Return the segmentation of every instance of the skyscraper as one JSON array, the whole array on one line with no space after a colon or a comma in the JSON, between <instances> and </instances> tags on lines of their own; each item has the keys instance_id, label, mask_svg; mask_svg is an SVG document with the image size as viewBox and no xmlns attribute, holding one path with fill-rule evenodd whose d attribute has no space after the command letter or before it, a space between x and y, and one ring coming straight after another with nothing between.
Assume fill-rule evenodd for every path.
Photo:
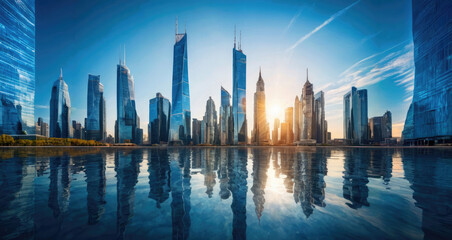
<instances>
[{"instance_id":1,"label":"skyscraper","mask_svg":"<svg viewBox=\"0 0 452 240\"><path fill-rule=\"evenodd\" d=\"M100 81L100 75L93 75L89 74L88 77L87 117L85 126L86 130L87 140L95 140L100 141L105 140L106 136L106 111L104 95L104 88Z\"/></svg>"},{"instance_id":2,"label":"skyscraper","mask_svg":"<svg viewBox=\"0 0 452 240\"><path fill-rule=\"evenodd\" d=\"M30 0L26 1L2 0L0 6L0 112L0 134L20 134L26 131L29 133L34 133L34 107L35 85L35 0Z\"/></svg>"},{"instance_id":3,"label":"skyscraper","mask_svg":"<svg viewBox=\"0 0 452 240\"><path fill-rule=\"evenodd\" d=\"M259 71L259 76L258 80L256 84L256 91L254 95L254 127L252 137L252 143L259 145L265 145L269 144L270 138L269 126L266 117L266 113L265 90L265 85L263 79L261 75L261 71Z\"/></svg>"},{"instance_id":4,"label":"skyscraper","mask_svg":"<svg viewBox=\"0 0 452 240\"><path fill-rule=\"evenodd\" d=\"M410 142L418 144L426 144L430 141L445 142L452 142L452 62L451 53L452 29L450 26L452 7L452 1L432 0L419 0L412 2L412 22L414 49L415 72L413 98L412 102L408 111L403 133L402 136L406 142Z\"/></svg>"},{"instance_id":5,"label":"skyscraper","mask_svg":"<svg viewBox=\"0 0 452 240\"><path fill-rule=\"evenodd\" d=\"M384 139L388 138L392 138L392 115L390 111L386 111L382 118L382 138Z\"/></svg>"},{"instance_id":6,"label":"skyscraper","mask_svg":"<svg viewBox=\"0 0 452 240\"><path fill-rule=\"evenodd\" d=\"M192 140L194 145L197 145L201 143L201 125L202 121L197 120L199 119L193 118L192 125Z\"/></svg>"},{"instance_id":7,"label":"skyscraper","mask_svg":"<svg viewBox=\"0 0 452 240\"><path fill-rule=\"evenodd\" d=\"M168 141L170 121L171 109L171 104L168 99L164 97L161 93L157 93L155 98L149 100L149 118L148 133L148 137L149 143L154 144L167 143Z\"/></svg>"},{"instance_id":8,"label":"skyscraper","mask_svg":"<svg viewBox=\"0 0 452 240\"><path fill-rule=\"evenodd\" d=\"M233 106L234 128L234 144L246 144L247 140L247 129L246 106L246 56L243 52L241 48L241 41L239 41L238 48L236 48L236 43L234 37L233 60Z\"/></svg>"},{"instance_id":9,"label":"skyscraper","mask_svg":"<svg viewBox=\"0 0 452 240\"><path fill-rule=\"evenodd\" d=\"M307 76L306 81L303 87L302 97L303 119L303 127L301 139L316 139L315 109L313 85L309 82L308 75L308 69L307 71Z\"/></svg>"},{"instance_id":10,"label":"skyscraper","mask_svg":"<svg viewBox=\"0 0 452 240\"><path fill-rule=\"evenodd\" d=\"M358 90L354 87L352 87L351 91L344 95L344 103L343 101L344 111L343 115L344 121L344 138L352 141L352 144L358 145L367 143L368 139L368 110L367 91L366 89Z\"/></svg>"},{"instance_id":11,"label":"skyscraper","mask_svg":"<svg viewBox=\"0 0 452 240\"><path fill-rule=\"evenodd\" d=\"M142 130L139 129L140 124L140 120L137 114L136 109L135 102L134 79L126 65L125 66L125 59L123 64L120 62L117 66L117 119L115 125L115 143L134 143L138 144L143 141L139 139L141 134Z\"/></svg>"},{"instance_id":12,"label":"skyscraper","mask_svg":"<svg viewBox=\"0 0 452 240\"><path fill-rule=\"evenodd\" d=\"M221 87L221 96L220 117L219 123L220 139L220 144L223 145L229 145L233 144L233 133L234 135L233 128L233 124L232 107L230 103L230 100L231 96L228 91Z\"/></svg>"},{"instance_id":13,"label":"skyscraper","mask_svg":"<svg viewBox=\"0 0 452 240\"><path fill-rule=\"evenodd\" d=\"M210 144L217 144L217 114L214 101L210 96L206 104L206 109L203 121L205 124L205 138L203 142L201 143Z\"/></svg>"},{"instance_id":14,"label":"skyscraper","mask_svg":"<svg viewBox=\"0 0 452 240\"><path fill-rule=\"evenodd\" d=\"M294 104L294 141L299 141L301 140L303 125L302 126L303 116L303 111L302 102L300 101L298 96L296 96Z\"/></svg>"},{"instance_id":15,"label":"skyscraper","mask_svg":"<svg viewBox=\"0 0 452 240\"><path fill-rule=\"evenodd\" d=\"M174 49L173 64L172 93L172 107L170 125L169 140L171 144L187 144L190 142L191 126L190 96L189 91L188 65L187 48L187 32L180 34L177 30L177 19L176 21L176 29Z\"/></svg>"},{"instance_id":16,"label":"skyscraper","mask_svg":"<svg viewBox=\"0 0 452 240\"><path fill-rule=\"evenodd\" d=\"M286 132L287 130L286 139L286 144L291 144L294 142L293 121L294 117L293 116L293 107L287 107L285 111L285 122L287 125ZM282 140L282 137L281 138Z\"/></svg>"},{"instance_id":17,"label":"skyscraper","mask_svg":"<svg viewBox=\"0 0 452 240\"><path fill-rule=\"evenodd\" d=\"M50 104L50 137L61 138L68 138L72 137L71 112L71 103L69 94L68 90L68 86L63 79L63 74L61 69L60 77L54 82L52 89Z\"/></svg>"},{"instance_id":18,"label":"skyscraper","mask_svg":"<svg viewBox=\"0 0 452 240\"><path fill-rule=\"evenodd\" d=\"M275 118L274 123L274 127L272 133L272 141L273 145L275 145L279 143L279 139L278 137L279 133L280 121L278 118Z\"/></svg>"},{"instance_id":19,"label":"skyscraper","mask_svg":"<svg viewBox=\"0 0 452 240\"><path fill-rule=\"evenodd\" d=\"M392 138L392 115L390 111L386 111L384 115L375 117L369 119L369 124L368 128L369 134L369 140L372 140L372 142L379 143L383 141L388 138Z\"/></svg>"},{"instance_id":20,"label":"skyscraper","mask_svg":"<svg viewBox=\"0 0 452 240\"><path fill-rule=\"evenodd\" d=\"M315 102L314 107L315 111L316 129L316 137L317 143L321 143L322 144L326 143L326 136L327 130L325 120L325 106L324 93L325 92L321 91L314 95Z\"/></svg>"}]
</instances>

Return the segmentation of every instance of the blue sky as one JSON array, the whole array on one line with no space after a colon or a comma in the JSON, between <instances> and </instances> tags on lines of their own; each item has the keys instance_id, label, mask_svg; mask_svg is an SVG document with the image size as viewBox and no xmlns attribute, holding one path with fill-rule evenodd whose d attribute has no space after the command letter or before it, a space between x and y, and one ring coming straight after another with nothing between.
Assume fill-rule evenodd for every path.
<instances>
[{"instance_id":1,"label":"blue sky","mask_svg":"<svg viewBox=\"0 0 452 240\"><path fill-rule=\"evenodd\" d=\"M179 32L184 31L185 24L188 35L188 60L192 117L201 118L204 114L207 99L212 96L218 109L220 102L220 87L223 86L232 93L232 52L235 24L242 33L242 48L247 57L247 116L251 132L253 117L253 96L260 66L266 86L267 116L272 129L274 117L283 118L284 109L293 105L296 94L301 95L303 85L306 79L306 68L309 68L309 79L314 85L314 92L324 90L326 102L326 118L333 138L342 138L342 96L353 86L368 89L369 103L369 117L381 115L388 109L393 113L394 136L399 137L410 101L413 83L413 63L411 21L411 0L383 1L378 0L284 1L147 1L137 0L117 1L65 0L59 1L41 0L36 2L36 117L42 117L48 122L51 86L58 77L62 66L64 79L68 85L72 104L72 119L82 122L86 116L87 84L89 73L101 75L107 103L107 131L113 135L116 116L116 67L122 54L121 46L126 46L126 62L134 77L137 108L141 121L141 127L147 132L149 99L159 92L171 100L172 59L175 27L175 17L179 18Z\"/></svg>"}]
</instances>

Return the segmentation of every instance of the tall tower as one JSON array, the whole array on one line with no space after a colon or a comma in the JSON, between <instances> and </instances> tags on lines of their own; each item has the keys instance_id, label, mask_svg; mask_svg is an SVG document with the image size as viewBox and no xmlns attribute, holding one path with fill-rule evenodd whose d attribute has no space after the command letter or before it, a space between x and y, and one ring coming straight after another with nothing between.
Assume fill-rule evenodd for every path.
<instances>
[{"instance_id":1,"label":"tall tower","mask_svg":"<svg viewBox=\"0 0 452 240\"><path fill-rule=\"evenodd\" d=\"M135 99L134 84L134 79L126 65L125 64L125 59L123 64L120 62L117 66L117 119L115 125L115 143L123 143L127 142L134 143L138 144L142 142L142 131L143 130L139 129L140 125L140 121L136 111Z\"/></svg>"},{"instance_id":2,"label":"tall tower","mask_svg":"<svg viewBox=\"0 0 452 240\"><path fill-rule=\"evenodd\" d=\"M304 85L302 95L303 117L303 127L301 139L315 139L315 119L314 100L314 96L313 85L309 82L308 73L308 69L307 71L307 76L306 81Z\"/></svg>"},{"instance_id":3,"label":"tall tower","mask_svg":"<svg viewBox=\"0 0 452 240\"><path fill-rule=\"evenodd\" d=\"M104 94L104 88L100 80L100 75L93 75L89 74L88 77L87 112L87 121L85 127L87 131L87 139L92 140L103 141L106 137L106 112Z\"/></svg>"},{"instance_id":4,"label":"tall tower","mask_svg":"<svg viewBox=\"0 0 452 240\"><path fill-rule=\"evenodd\" d=\"M2 0L0 4L0 90L0 130L0 134L21 134L25 131L30 134L35 132L34 114L35 80L35 0L22 1L10 0Z\"/></svg>"},{"instance_id":5,"label":"tall tower","mask_svg":"<svg viewBox=\"0 0 452 240\"><path fill-rule=\"evenodd\" d=\"M187 45L187 33L178 33L177 24L177 19L176 22L176 29L173 59L172 95L172 108L170 121L169 144L180 144L184 145L189 144L191 137L191 121L190 100L189 87L188 68Z\"/></svg>"},{"instance_id":6,"label":"tall tower","mask_svg":"<svg viewBox=\"0 0 452 240\"><path fill-rule=\"evenodd\" d=\"M412 1L412 24L414 48L414 56L415 70L413 99L408 112L402 136L405 141L414 144L428 144L428 141L447 142L452 142L452 71L451 53L452 29L450 26L452 7L452 1L432 0L421 0L417 1Z\"/></svg>"},{"instance_id":7,"label":"tall tower","mask_svg":"<svg viewBox=\"0 0 452 240\"><path fill-rule=\"evenodd\" d=\"M72 138L71 112L71 103L68 88L68 86L63 79L63 74L61 69L60 77L54 82L52 89L50 104L50 137L61 138Z\"/></svg>"},{"instance_id":8,"label":"tall tower","mask_svg":"<svg viewBox=\"0 0 452 240\"><path fill-rule=\"evenodd\" d=\"M344 133L344 138L351 140L352 144L359 145L367 143L368 139L368 110L367 91L366 89L358 90L354 87L352 87L351 91L344 95L343 103L344 109L343 115L344 123L343 121L344 127L343 131Z\"/></svg>"},{"instance_id":9,"label":"tall tower","mask_svg":"<svg viewBox=\"0 0 452 240\"><path fill-rule=\"evenodd\" d=\"M261 145L265 145L269 144L269 126L266 120L266 113L265 90L265 85L263 79L261 75L261 71L259 71L259 76L258 80L256 84L256 91L254 95L254 127L252 137L254 144Z\"/></svg>"},{"instance_id":10,"label":"tall tower","mask_svg":"<svg viewBox=\"0 0 452 240\"><path fill-rule=\"evenodd\" d=\"M233 60L233 108L234 130L234 144L246 144L247 140L247 129L246 106L246 56L243 52L241 48L241 37L237 48L236 43L234 37Z\"/></svg>"}]
</instances>

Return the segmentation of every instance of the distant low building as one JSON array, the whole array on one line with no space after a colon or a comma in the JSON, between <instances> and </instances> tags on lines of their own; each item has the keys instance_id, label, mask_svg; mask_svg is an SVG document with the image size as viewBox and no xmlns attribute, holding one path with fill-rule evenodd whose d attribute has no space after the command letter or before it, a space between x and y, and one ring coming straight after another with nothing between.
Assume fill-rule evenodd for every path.
<instances>
[{"instance_id":1,"label":"distant low building","mask_svg":"<svg viewBox=\"0 0 452 240\"><path fill-rule=\"evenodd\" d=\"M83 129L82 124L74 120L72 122L73 134L73 138L78 139L83 139L83 135L84 127Z\"/></svg>"},{"instance_id":2,"label":"distant low building","mask_svg":"<svg viewBox=\"0 0 452 240\"><path fill-rule=\"evenodd\" d=\"M38 120L35 125L35 133L38 135L44 136L45 137L49 137L49 127L48 123L45 123L42 118L39 117Z\"/></svg>"}]
</instances>

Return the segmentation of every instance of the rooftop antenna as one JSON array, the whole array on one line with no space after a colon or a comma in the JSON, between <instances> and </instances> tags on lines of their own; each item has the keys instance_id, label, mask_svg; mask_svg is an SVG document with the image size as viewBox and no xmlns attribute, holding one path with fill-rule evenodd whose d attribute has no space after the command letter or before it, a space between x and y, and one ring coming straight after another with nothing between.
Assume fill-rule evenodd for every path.
<instances>
[{"instance_id":1,"label":"rooftop antenna","mask_svg":"<svg viewBox=\"0 0 452 240\"><path fill-rule=\"evenodd\" d=\"M121 65L121 60L120 51L120 47L118 53L119 65Z\"/></svg>"},{"instance_id":2,"label":"rooftop antenna","mask_svg":"<svg viewBox=\"0 0 452 240\"><path fill-rule=\"evenodd\" d=\"M236 47L236 25L234 25L234 50Z\"/></svg>"},{"instance_id":3,"label":"rooftop antenna","mask_svg":"<svg viewBox=\"0 0 452 240\"><path fill-rule=\"evenodd\" d=\"M240 32L240 36L239 40L240 38L239 43L239 50L241 50L241 30Z\"/></svg>"},{"instance_id":4,"label":"rooftop antenna","mask_svg":"<svg viewBox=\"0 0 452 240\"><path fill-rule=\"evenodd\" d=\"M63 74L62 67L60 69L60 79L64 78L63 77Z\"/></svg>"},{"instance_id":5,"label":"rooftop antenna","mask_svg":"<svg viewBox=\"0 0 452 240\"><path fill-rule=\"evenodd\" d=\"M186 28L186 22L185 24L185 35L187 31Z\"/></svg>"},{"instance_id":6,"label":"rooftop antenna","mask_svg":"<svg viewBox=\"0 0 452 240\"><path fill-rule=\"evenodd\" d=\"M308 78L308 67L306 71L307 75L306 74L307 77L307 81L309 81Z\"/></svg>"},{"instance_id":7,"label":"rooftop antenna","mask_svg":"<svg viewBox=\"0 0 452 240\"><path fill-rule=\"evenodd\" d=\"M178 29L178 19L176 15L175 28L175 35L177 35Z\"/></svg>"},{"instance_id":8,"label":"rooftop antenna","mask_svg":"<svg viewBox=\"0 0 452 240\"><path fill-rule=\"evenodd\" d=\"M125 51L126 47L124 43L124 67L126 64L126 49Z\"/></svg>"}]
</instances>

